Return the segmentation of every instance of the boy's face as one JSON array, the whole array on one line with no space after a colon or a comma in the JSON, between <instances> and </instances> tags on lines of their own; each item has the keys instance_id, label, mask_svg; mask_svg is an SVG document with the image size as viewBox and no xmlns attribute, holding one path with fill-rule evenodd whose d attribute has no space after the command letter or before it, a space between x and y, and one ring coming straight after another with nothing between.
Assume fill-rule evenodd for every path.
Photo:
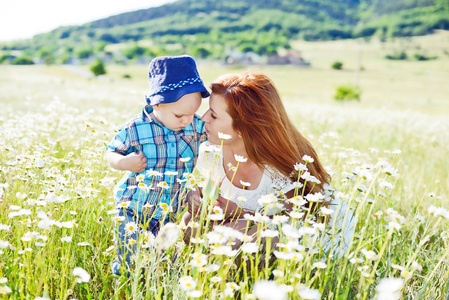
<instances>
[{"instance_id":1,"label":"boy's face","mask_svg":"<svg viewBox=\"0 0 449 300\"><path fill-rule=\"evenodd\" d=\"M193 93L184 95L177 101L172 103L164 104L158 104L153 107L153 113L156 119L166 127L174 131L178 131L182 129L191 123L193 119L194 115L201 105L202 99L201 95L198 91L197 93Z\"/></svg>"}]
</instances>

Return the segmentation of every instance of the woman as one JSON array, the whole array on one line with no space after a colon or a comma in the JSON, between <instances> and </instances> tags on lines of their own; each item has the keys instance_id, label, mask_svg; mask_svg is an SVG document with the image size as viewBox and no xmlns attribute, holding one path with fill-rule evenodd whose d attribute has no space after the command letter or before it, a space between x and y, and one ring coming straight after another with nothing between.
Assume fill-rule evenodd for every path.
<instances>
[{"instance_id":1,"label":"woman","mask_svg":"<svg viewBox=\"0 0 449 300\"><path fill-rule=\"evenodd\" d=\"M314 204L310 206L309 214L315 215L321 206L329 206L331 198L326 188L332 179L322 166L314 149L310 143L295 127L290 120L273 82L266 75L247 72L239 75L235 74L224 75L211 85L212 93L210 97L209 109L202 117L208 137L208 142L202 144L196 167L204 177L211 177L214 183L220 186L220 194L215 204L224 211L225 217L224 225L243 230L247 224L244 215L259 212L271 215L277 210L264 211L267 201L261 200L271 193L282 202L270 207L282 209L288 213L293 207L292 201L285 201L297 195L310 200L315 197ZM201 203L200 197L194 195L189 198L190 213L185 214L184 219L186 225L191 217ZM222 153L218 157L210 148L210 144L221 145ZM312 202L307 202L306 207Z\"/></svg>"}]
</instances>

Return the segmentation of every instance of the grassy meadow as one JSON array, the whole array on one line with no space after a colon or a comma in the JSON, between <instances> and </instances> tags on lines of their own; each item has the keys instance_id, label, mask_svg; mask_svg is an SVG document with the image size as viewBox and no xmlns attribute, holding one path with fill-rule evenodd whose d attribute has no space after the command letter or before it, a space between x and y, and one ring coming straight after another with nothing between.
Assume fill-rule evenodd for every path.
<instances>
[{"instance_id":1,"label":"grassy meadow","mask_svg":"<svg viewBox=\"0 0 449 300\"><path fill-rule=\"evenodd\" d=\"M147 270L142 280L137 271L128 280L111 275L110 264L114 257L113 228L115 203L112 198L112 187L123 174L108 167L104 154L104 146L123 122L140 112L147 87L147 66L107 66L108 76L96 78L87 76L88 66L0 66L0 299L316 299L447 299L449 295L449 155L449 33L441 32L434 35L382 43L375 41L298 42L294 45L312 65L308 69L289 66L265 66L227 67L214 62L199 61L199 70L207 86L221 74L249 69L269 75L277 85L290 115L299 129L315 146L322 161L332 176L332 185L352 209L357 219L356 232L350 247L341 259L336 259L319 249L322 228L306 222L302 228L312 228L298 240L280 230L276 234L282 242L276 250L283 253L271 264L261 269L251 267L261 259L259 252L250 250L260 245L251 243L235 252L225 247L236 238L245 240L244 236L221 232L223 244L215 243L205 234L202 242L189 246L176 239L165 253L170 258L177 252L177 260L161 259L158 250L160 241L147 238L136 262ZM337 103L333 98L337 85L359 84L362 92L360 102ZM401 49L439 57L428 61L388 61L383 57ZM267 234L267 223L263 220L256 222L261 234ZM335 61L343 61L343 70L333 70L330 66ZM236 257L243 257L243 262L237 263ZM205 112L206 100L199 113Z\"/></svg>"}]
</instances>

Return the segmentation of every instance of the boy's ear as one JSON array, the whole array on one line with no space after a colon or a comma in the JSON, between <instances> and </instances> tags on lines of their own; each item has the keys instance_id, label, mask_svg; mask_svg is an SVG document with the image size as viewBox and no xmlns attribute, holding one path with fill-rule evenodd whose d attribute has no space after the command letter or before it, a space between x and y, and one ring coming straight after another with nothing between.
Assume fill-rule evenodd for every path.
<instances>
[{"instance_id":1,"label":"boy's ear","mask_svg":"<svg viewBox=\"0 0 449 300\"><path fill-rule=\"evenodd\" d=\"M160 107L159 108L159 104L154 105L152 106L153 110L158 111L159 111Z\"/></svg>"}]
</instances>

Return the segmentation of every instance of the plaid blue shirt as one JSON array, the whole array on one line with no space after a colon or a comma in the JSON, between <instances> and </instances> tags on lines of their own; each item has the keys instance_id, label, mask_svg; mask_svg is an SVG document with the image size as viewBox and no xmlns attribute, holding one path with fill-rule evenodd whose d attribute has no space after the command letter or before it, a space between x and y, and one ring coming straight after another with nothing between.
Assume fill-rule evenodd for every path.
<instances>
[{"instance_id":1,"label":"plaid blue shirt","mask_svg":"<svg viewBox=\"0 0 449 300\"><path fill-rule=\"evenodd\" d=\"M147 159L147 169L141 173L135 173L128 171L117 184L114 190L114 195L117 203L131 201L127 208L140 212L145 208L144 212L157 219L161 219L163 203L172 207L174 212L178 212L179 196L180 192L184 188L184 184L177 181L177 179L184 179L182 174L192 172L197 158L200 144L207 139L204 128L204 124L196 114L191 124L179 131L170 130L151 118L149 114L153 111L152 107L144 107L141 113L123 125L107 147L107 151L112 151L127 155L133 152L143 151ZM158 171L162 176L151 175L151 171ZM186 162L181 162L182 158L191 158ZM144 184L144 188L138 187L139 183ZM162 187L167 183L169 187Z\"/></svg>"}]
</instances>

